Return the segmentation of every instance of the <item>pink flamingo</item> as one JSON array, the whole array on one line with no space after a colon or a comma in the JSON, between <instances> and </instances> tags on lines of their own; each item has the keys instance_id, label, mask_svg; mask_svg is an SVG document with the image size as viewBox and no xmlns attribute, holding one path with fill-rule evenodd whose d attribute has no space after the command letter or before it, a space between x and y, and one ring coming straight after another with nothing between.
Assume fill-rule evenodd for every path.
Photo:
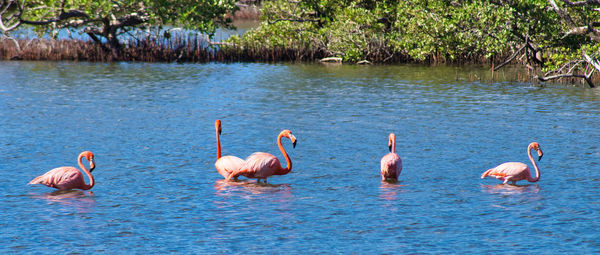
<instances>
[{"instance_id":1,"label":"pink flamingo","mask_svg":"<svg viewBox=\"0 0 600 255\"><path fill-rule=\"evenodd\" d=\"M244 160L238 157L234 156L221 156L220 133L221 135L221 121L217 119L215 122L216 133L217 147L217 161L215 162L215 166L219 174L220 174L225 178L227 178L231 172L237 170L244 164ZM233 178L237 180L238 175Z\"/></svg>"},{"instance_id":2,"label":"pink flamingo","mask_svg":"<svg viewBox=\"0 0 600 255\"><path fill-rule=\"evenodd\" d=\"M485 178L487 176L491 176L501 180L504 180L503 185L510 181L514 185L516 181L523 180L525 179L530 182L535 182L539 181L540 177L540 172L538 167L535 161L532 156L531 151L532 149L537 151L538 155L538 161L542 159L543 153L541 149L540 150L540 146L537 142L533 142L528 145L527 149L527 153L529 158L533 165L536 173L536 177L534 179L531 175L529 167L525 164L520 162L510 162L504 163L486 171L481 175L481 178Z\"/></svg>"},{"instance_id":3,"label":"pink flamingo","mask_svg":"<svg viewBox=\"0 0 600 255\"><path fill-rule=\"evenodd\" d=\"M79 170L73 167L61 167L52 169L44 174L33 179L27 184L41 184L61 190L77 189L88 190L94 186L94 179L91 173L95 168L93 152L85 151L78 155L78 163L80 167L86 174L90 180L90 184L89 185L85 183L83 175ZM90 162L90 170L88 171L84 166L82 162L83 156Z\"/></svg>"},{"instance_id":4,"label":"pink flamingo","mask_svg":"<svg viewBox=\"0 0 600 255\"><path fill-rule=\"evenodd\" d=\"M381 158L381 173L382 181L391 180L397 180L402 170L402 161L400 157L395 153L395 134L390 132L388 141L388 145L390 152Z\"/></svg>"},{"instance_id":5,"label":"pink flamingo","mask_svg":"<svg viewBox=\"0 0 600 255\"><path fill-rule=\"evenodd\" d=\"M294 148L296 145L296 137L292 134L290 130L282 130L278 136L277 141L279 148L286 160L287 164L287 168L282 168L280 161L276 157L271 154L263 152L256 152L250 155L245 161L244 165L237 170L233 172L227 177L226 181L229 181L232 177L240 174L245 176L248 178L256 178L258 183L262 178L266 184L267 180L267 177L274 175L284 175L288 173L292 170L292 162L282 145L282 137L285 137L291 140Z\"/></svg>"}]
</instances>

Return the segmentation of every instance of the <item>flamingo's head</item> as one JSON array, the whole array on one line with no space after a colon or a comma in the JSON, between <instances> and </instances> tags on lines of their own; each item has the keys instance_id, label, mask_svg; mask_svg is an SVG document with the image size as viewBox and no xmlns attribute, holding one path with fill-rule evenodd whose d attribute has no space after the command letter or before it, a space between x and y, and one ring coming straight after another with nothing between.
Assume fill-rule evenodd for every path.
<instances>
[{"instance_id":1,"label":"flamingo's head","mask_svg":"<svg viewBox=\"0 0 600 255\"><path fill-rule=\"evenodd\" d=\"M533 142L528 146L532 149L536 150L538 154L538 161L542 159L543 153L540 147L539 143L535 142Z\"/></svg>"},{"instance_id":2,"label":"flamingo's head","mask_svg":"<svg viewBox=\"0 0 600 255\"><path fill-rule=\"evenodd\" d=\"M215 127L219 135L221 135L221 122L218 118L215 122Z\"/></svg>"},{"instance_id":3,"label":"flamingo's head","mask_svg":"<svg viewBox=\"0 0 600 255\"><path fill-rule=\"evenodd\" d=\"M91 172L95 169L94 154L92 152L88 151L85 151L80 154L87 159L90 163L90 167L89 171Z\"/></svg>"},{"instance_id":4,"label":"flamingo's head","mask_svg":"<svg viewBox=\"0 0 600 255\"><path fill-rule=\"evenodd\" d=\"M295 148L297 140L295 136L293 135L291 131L286 129L287 130L283 130L280 134L281 136L289 138L292 142L293 146L293 148Z\"/></svg>"},{"instance_id":5,"label":"flamingo's head","mask_svg":"<svg viewBox=\"0 0 600 255\"><path fill-rule=\"evenodd\" d=\"M392 151L392 147L393 143L395 140L395 135L394 133L390 133L389 136L388 143L388 147L390 152Z\"/></svg>"}]
</instances>

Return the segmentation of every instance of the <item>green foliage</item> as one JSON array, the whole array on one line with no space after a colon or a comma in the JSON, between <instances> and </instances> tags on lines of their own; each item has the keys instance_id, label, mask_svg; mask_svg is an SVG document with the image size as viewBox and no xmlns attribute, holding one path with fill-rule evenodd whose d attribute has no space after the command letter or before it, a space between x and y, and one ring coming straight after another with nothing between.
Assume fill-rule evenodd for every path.
<instances>
[{"instance_id":1,"label":"green foliage","mask_svg":"<svg viewBox=\"0 0 600 255\"><path fill-rule=\"evenodd\" d=\"M260 27L240 37L230 39L237 44L253 45L265 48L284 47L291 45L302 45L307 47L320 48L331 56L341 56L344 60L353 62L369 58L370 54L376 50L373 45L385 48L395 54L405 55L414 60L423 61L433 58L440 58L450 61L457 59L473 59L492 58L496 56L505 57L528 42L542 49L552 49L553 55L548 58L548 68L553 67L560 63L559 58L570 59L581 53L582 38L562 38L566 28L557 14L551 9L547 0L510 0L496 1L474 0L319 0L298 1L274 0L265 2L261 11L263 22ZM573 13L577 19L598 19L599 12L588 10L578 10Z\"/></svg>"},{"instance_id":2,"label":"green foliage","mask_svg":"<svg viewBox=\"0 0 600 255\"><path fill-rule=\"evenodd\" d=\"M194 29L212 35L218 26L229 26L231 20L226 18L226 14L237 10L234 0L155 0L120 0L116 1L110 0L38 0L29 2L23 13L22 18L35 27L36 31L42 34L56 34L57 29L64 28L77 29L81 28L102 37L118 36L122 32L135 27L160 26L168 25ZM74 10L78 15L66 17L64 13L68 13Z\"/></svg>"},{"instance_id":3,"label":"green foliage","mask_svg":"<svg viewBox=\"0 0 600 255\"><path fill-rule=\"evenodd\" d=\"M508 7L492 5L486 1L465 1L459 4L447 1L412 0L408 1L353 1L331 0L293 2L284 0L267 1L262 9L264 24L258 29L244 36L241 41L252 41L255 33L260 33L260 38L286 37L285 30L271 29L283 20L291 21L303 30L312 32L311 41L316 42L332 55L341 55L347 61L356 61L365 58L371 50L369 45L375 41L382 41L395 52L403 53L415 59L422 60L433 55L441 55L451 59L461 55L483 55L487 57L507 51L511 27L506 27L514 17ZM312 23L308 27L305 23Z\"/></svg>"},{"instance_id":4,"label":"green foliage","mask_svg":"<svg viewBox=\"0 0 600 255\"><path fill-rule=\"evenodd\" d=\"M237 10L235 4L236 0L176 0L178 1L166 0L150 1L146 0L149 7L148 9L151 16L151 21L156 25L168 25L181 26L185 28L198 30L212 35L218 26L225 27L229 27L231 22L231 18L226 18L226 14Z\"/></svg>"},{"instance_id":5,"label":"green foliage","mask_svg":"<svg viewBox=\"0 0 600 255\"><path fill-rule=\"evenodd\" d=\"M354 5L347 8L342 11L336 20L330 22L330 27L335 29L320 28L319 32L323 37L325 47L334 54L343 56L345 60L355 62L361 60L364 54L364 50L368 49L368 45L370 41L374 40L373 36L378 34L376 30L372 25L376 22L367 10Z\"/></svg>"}]
</instances>

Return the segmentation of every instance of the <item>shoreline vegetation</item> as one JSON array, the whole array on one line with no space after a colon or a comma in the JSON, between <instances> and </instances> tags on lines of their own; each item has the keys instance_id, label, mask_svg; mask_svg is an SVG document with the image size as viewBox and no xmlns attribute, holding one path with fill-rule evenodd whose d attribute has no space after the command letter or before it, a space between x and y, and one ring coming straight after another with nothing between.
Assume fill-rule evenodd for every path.
<instances>
[{"instance_id":1,"label":"shoreline vegetation","mask_svg":"<svg viewBox=\"0 0 600 255\"><path fill-rule=\"evenodd\" d=\"M521 0L473 1L421 0L398 1L316 0L302 1L282 0L260 1L220 1L221 5L205 5L199 13L186 11L191 7L186 1L178 1L165 5L142 1L124 1L119 5L107 1L81 1L80 5L67 6L66 1L49 1L45 4L60 4L54 13L33 11L43 7L10 0L0 2L0 60L101 61L163 62L333 62L360 64L400 64L409 63L432 64L471 64L488 65L494 72L508 65L520 65L533 81L579 82L594 88L600 79L600 0L574 2L566 0ZM217 27L232 28L233 19L261 20L259 26L241 35L233 35L224 41L214 42L211 38ZM10 31L29 27L39 35L56 35L60 29L77 32L87 39L26 38L10 37ZM95 3L100 10L87 7L91 2ZM164 29L165 23L177 29ZM115 13L125 14L117 17Z\"/></svg>"}]
</instances>

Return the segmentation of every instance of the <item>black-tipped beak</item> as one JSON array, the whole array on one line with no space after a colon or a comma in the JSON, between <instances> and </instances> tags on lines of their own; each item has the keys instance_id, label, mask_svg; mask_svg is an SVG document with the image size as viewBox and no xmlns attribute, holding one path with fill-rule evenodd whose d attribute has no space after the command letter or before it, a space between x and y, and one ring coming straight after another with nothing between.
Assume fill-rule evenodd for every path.
<instances>
[{"instance_id":1,"label":"black-tipped beak","mask_svg":"<svg viewBox=\"0 0 600 255\"><path fill-rule=\"evenodd\" d=\"M218 132L220 136L221 134L222 136L222 130L220 128Z\"/></svg>"},{"instance_id":2,"label":"black-tipped beak","mask_svg":"<svg viewBox=\"0 0 600 255\"><path fill-rule=\"evenodd\" d=\"M392 150L392 145L390 145L388 146L390 153Z\"/></svg>"},{"instance_id":3,"label":"black-tipped beak","mask_svg":"<svg viewBox=\"0 0 600 255\"><path fill-rule=\"evenodd\" d=\"M296 140L294 141L293 142L293 148L297 147L296 146L296 144L297 140Z\"/></svg>"},{"instance_id":4,"label":"black-tipped beak","mask_svg":"<svg viewBox=\"0 0 600 255\"><path fill-rule=\"evenodd\" d=\"M538 161L540 161L543 156L543 154L540 154L538 158Z\"/></svg>"}]
</instances>

